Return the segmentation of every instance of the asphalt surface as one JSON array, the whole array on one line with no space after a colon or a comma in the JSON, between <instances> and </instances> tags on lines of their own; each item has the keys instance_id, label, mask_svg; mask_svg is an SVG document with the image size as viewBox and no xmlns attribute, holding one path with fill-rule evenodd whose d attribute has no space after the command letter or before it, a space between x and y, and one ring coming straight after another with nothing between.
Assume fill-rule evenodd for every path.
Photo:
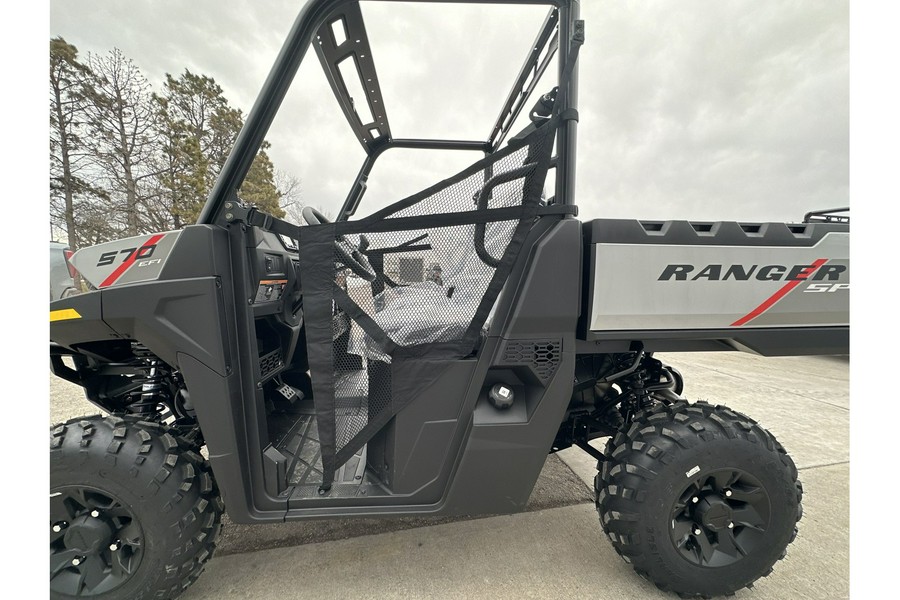
<instances>
[{"instance_id":1,"label":"asphalt surface","mask_svg":"<svg viewBox=\"0 0 900 600\"><path fill-rule=\"evenodd\" d=\"M638 599L673 598L639 577L619 558L601 532L588 487L594 475L596 461L576 448L549 457L525 513L467 520L430 518L337 520L243 527L226 521L219 550L195 585L183 594L184 600L228 599L361 598L565 598ZM826 600L850 598L849 512L849 360L845 357L764 358L742 353L693 353L667 355L661 358L679 368L685 378L687 399L725 404L756 419L779 439L797 464L804 487L804 513L798 537L773 573L748 590L740 590L734 598L764 600L800 599ZM51 422L97 412L83 397L79 388L51 377Z\"/></svg>"}]
</instances>

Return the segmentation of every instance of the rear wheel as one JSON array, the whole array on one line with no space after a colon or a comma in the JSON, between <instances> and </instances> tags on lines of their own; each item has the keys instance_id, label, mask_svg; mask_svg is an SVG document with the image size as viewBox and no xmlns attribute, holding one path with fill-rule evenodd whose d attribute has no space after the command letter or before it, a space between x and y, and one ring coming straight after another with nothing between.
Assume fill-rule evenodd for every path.
<instances>
[{"instance_id":1,"label":"rear wheel","mask_svg":"<svg viewBox=\"0 0 900 600\"><path fill-rule=\"evenodd\" d=\"M596 502L602 526L617 551L637 572L664 590L677 592L685 597L709 597L730 594L769 574L796 534L796 524L802 513L801 502L802 490L794 463L773 436L750 418L720 406L681 402L668 405L661 404L636 415L628 431L621 431L607 444L606 457L595 480Z\"/></svg>"},{"instance_id":2,"label":"rear wheel","mask_svg":"<svg viewBox=\"0 0 900 600\"><path fill-rule=\"evenodd\" d=\"M223 507L207 460L162 425L130 418L96 416L76 419L50 429L50 589L52 598L91 598L112 599L175 598L198 577L206 561L213 555Z\"/></svg>"}]
</instances>

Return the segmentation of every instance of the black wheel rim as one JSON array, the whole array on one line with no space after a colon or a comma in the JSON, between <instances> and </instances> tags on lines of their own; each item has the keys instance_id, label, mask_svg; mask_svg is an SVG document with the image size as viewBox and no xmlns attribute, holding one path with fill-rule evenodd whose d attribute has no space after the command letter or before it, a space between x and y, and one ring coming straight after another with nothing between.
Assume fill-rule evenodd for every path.
<instances>
[{"instance_id":1,"label":"black wheel rim","mask_svg":"<svg viewBox=\"0 0 900 600\"><path fill-rule=\"evenodd\" d=\"M142 559L144 538L140 525L131 509L108 492L84 486L64 486L50 492L50 589L54 592L71 596L90 597L107 593L120 587L134 575Z\"/></svg>"},{"instance_id":2,"label":"black wheel rim","mask_svg":"<svg viewBox=\"0 0 900 600\"><path fill-rule=\"evenodd\" d=\"M768 494L758 479L740 469L723 469L694 475L676 501L671 512L671 539L680 555L694 565L706 567L722 567L736 563L764 546L765 533L770 524L771 506Z\"/></svg>"}]
</instances>

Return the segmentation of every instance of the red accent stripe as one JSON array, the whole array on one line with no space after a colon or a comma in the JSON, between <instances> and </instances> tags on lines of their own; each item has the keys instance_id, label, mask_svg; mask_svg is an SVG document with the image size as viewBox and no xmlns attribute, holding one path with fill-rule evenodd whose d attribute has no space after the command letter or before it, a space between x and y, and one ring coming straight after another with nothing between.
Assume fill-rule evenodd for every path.
<instances>
[{"instance_id":1,"label":"red accent stripe","mask_svg":"<svg viewBox=\"0 0 900 600\"><path fill-rule=\"evenodd\" d=\"M101 288L107 287L115 283L136 261L141 247L155 244L165 236L165 234L160 234L151 237L134 251L131 255L110 274L99 286Z\"/></svg>"},{"instance_id":2,"label":"red accent stripe","mask_svg":"<svg viewBox=\"0 0 900 600\"><path fill-rule=\"evenodd\" d=\"M827 262L828 259L817 259L811 266L801 272L798 276L801 279L796 279L789 282L781 288L772 296L766 300L752 311L743 317L731 324L731 326L741 326L756 318L768 310L798 285L804 281L820 267Z\"/></svg>"}]
</instances>

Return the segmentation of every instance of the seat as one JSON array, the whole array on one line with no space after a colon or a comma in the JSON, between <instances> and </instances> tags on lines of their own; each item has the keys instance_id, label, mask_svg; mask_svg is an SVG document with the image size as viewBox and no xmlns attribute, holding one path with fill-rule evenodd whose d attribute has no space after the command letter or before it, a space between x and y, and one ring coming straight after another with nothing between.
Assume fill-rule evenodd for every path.
<instances>
[{"instance_id":1,"label":"seat","mask_svg":"<svg viewBox=\"0 0 900 600\"><path fill-rule=\"evenodd\" d=\"M456 286L442 286L432 281L424 281L404 286L389 288L376 296L375 303L381 309L372 316L376 324L399 346L409 346L450 341L461 338L469 326L480 296L475 297ZM368 334L351 336L348 346L348 352L372 360L390 363L392 358L380 348ZM451 296L446 295L452 287Z\"/></svg>"}]
</instances>

